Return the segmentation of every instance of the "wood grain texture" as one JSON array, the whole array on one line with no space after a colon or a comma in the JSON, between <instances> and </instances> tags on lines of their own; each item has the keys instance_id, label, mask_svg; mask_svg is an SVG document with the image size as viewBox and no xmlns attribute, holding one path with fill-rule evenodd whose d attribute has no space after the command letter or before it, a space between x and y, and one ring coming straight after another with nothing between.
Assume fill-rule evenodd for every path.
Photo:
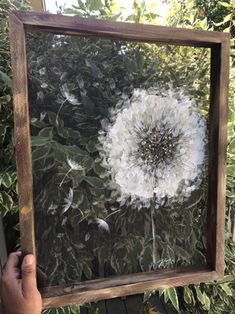
<instances>
[{"instance_id":1,"label":"wood grain texture","mask_svg":"<svg viewBox=\"0 0 235 314\"><path fill-rule=\"evenodd\" d=\"M31 148L30 143L29 118L28 105L28 92L27 73L26 50L24 25L15 15L11 14L10 17L10 35L11 55L11 59L13 83L14 118L15 138L15 144L18 184L19 209L20 217L20 223L21 245L23 254L30 253L36 254L35 253L34 215L33 206L33 193L32 189L33 185L32 174Z\"/></svg>"},{"instance_id":2,"label":"wood grain texture","mask_svg":"<svg viewBox=\"0 0 235 314\"><path fill-rule=\"evenodd\" d=\"M44 13L20 11L14 11L14 13L22 22L24 24L27 31L33 31L37 30L62 34L94 36L98 36L135 41L146 42L151 42L167 44L210 47L217 43L221 43L224 39L229 37L227 33L196 30L150 25L136 24L132 23L116 22L92 19L87 19L79 17L72 17L60 15Z\"/></svg>"},{"instance_id":3,"label":"wood grain texture","mask_svg":"<svg viewBox=\"0 0 235 314\"><path fill-rule=\"evenodd\" d=\"M209 270L206 268L188 268L180 269L163 270L155 272L133 274L129 275L125 275L102 279L86 281L76 285L72 285L43 288L41 291L43 298L43 308L63 306L69 304L82 304L90 302L130 295L141 293L145 291L157 290L158 289L178 286L182 286L194 283L206 282L218 279L218 274Z\"/></svg>"},{"instance_id":4,"label":"wood grain texture","mask_svg":"<svg viewBox=\"0 0 235 314\"><path fill-rule=\"evenodd\" d=\"M211 49L211 80L210 101L209 124L209 156L208 179L208 204L207 227L207 264L218 273L221 278L224 272L224 234L225 212L226 177L226 158L227 134L228 91L229 71L229 40L224 40L221 44Z\"/></svg>"},{"instance_id":5,"label":"wood grain texture","mask_svg":"<svg viewBox=\"0 0 235 314\"><path fill-rule=\"evenodd\" d=\"M225 220L225 212L226 190L226 160L227 138L227 130L228 108L228 100L229 78L230 45L230 41L225 39L221 45L220 60L221 60L219 80L220 78L220 92L218 96L219 98L219 128L218 141L219 145L218 150L218 187L217 185L218 192L216 220L217 221L216 228L216 258L215 269L218 274L223 278L224 272L224 250L225 232L224 228Z\"/></svg>"}]
</instances>

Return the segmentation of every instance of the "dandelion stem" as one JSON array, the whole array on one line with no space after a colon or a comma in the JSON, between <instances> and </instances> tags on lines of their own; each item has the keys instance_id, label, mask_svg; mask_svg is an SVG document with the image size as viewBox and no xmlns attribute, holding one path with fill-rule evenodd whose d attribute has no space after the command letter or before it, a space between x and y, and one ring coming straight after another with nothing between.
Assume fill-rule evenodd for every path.
<instances>
[{"instance_id":1,"label":"dandelion stem","mask_svg":"<svg viewBox=\"0 0 235 314\"><path fill-rule=\"evenodd\" d=\"M153 240L152 249L153 267L155 268L157 260L157 254L156 237L156 228L154 219L155 203L155 198L154 196L151 208L151 216L152 232L152 236Z\"/></svg>"},{"instance_id":2,"label":"dandelion stem","mask_svg":"<svg viewBox=\"0 0 235 314\"><path fill-rule=\"evenodd\" d=\"M56 116L56 120L55 120L58 125L58 120L59 114L63 106L67 99L66 100L62 102L61 106L60 106Z\"/></svg>"},{"instance_id":3,"label":"dandelion stem","mask_svg":"<svg viewBox=\"0 0 235 314\"><path fill-rule=\"evenodd\" d=\"M111 213L104 218L104 220L105 220L111 216L121 211L121 209L120 209L118 210L117 210Z\"/></svg>"},{"instance_id":4,"label":"dandelion stem","mask_svg":"<svg viewBox=\"0 0 235 314\"><path fill-rule=\"evenodd\" d=\"M59 186L61 187L65 179L71 171L73 169L71 168L70 168L65 175L62 180Z\"/></svg>"}]
</instances>

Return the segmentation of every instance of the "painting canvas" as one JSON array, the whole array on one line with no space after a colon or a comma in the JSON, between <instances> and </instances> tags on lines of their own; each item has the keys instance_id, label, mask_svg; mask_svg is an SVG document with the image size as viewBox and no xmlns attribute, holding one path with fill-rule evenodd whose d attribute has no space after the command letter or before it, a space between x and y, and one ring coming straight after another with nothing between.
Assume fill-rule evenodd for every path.
<instances>
[{"instance_id":1,"label":"painting canvas","mask_svg":"<svg viewBox=\"0 0 235 314\"><path fill-rule=\"evenodd\" d=\"M170 271L198 267L204 269L208 268L208 252L210 248L208 241L208 217L216 218L216 213L208 209L211 171L210 167L211 111L213 92L211 76L211 47L192 47L143 41L80 35L57 34L30 31L26 35L25 42L28 78L28 123L31 148L35 241L38 267L41 275L38 281L43 291L55 286L63 287L112 278L139 273L157 274L161 269Z\"/></svg>"},{"instance_id":2,"label":"painting canvas","mask_svg":"<svg viewBox=\"0 0 235 314\"><path fill-rule=\"evenodd\" d=\"M207 184L207 130L208 100L203 102L209 90L209 57L207 48L177 48L152 44L128 43L103 39L39 34L29 36L27 42L29 77L29 106L31 126L35 220L38 261L44 266L50 285L73 282L112 275L147 271L178 266L205 263L204 249ZM195 61L189 73L187 63L182 70L177 68L177 56L181 55L185 60L191 53L195 53ZM161 54L171 60L170 67L166 66L168 60L161 60ZM194 82L189 82L188 78L194 70ZM170 74L179 70L181 77Z\"/></svg>"}]
</instances>

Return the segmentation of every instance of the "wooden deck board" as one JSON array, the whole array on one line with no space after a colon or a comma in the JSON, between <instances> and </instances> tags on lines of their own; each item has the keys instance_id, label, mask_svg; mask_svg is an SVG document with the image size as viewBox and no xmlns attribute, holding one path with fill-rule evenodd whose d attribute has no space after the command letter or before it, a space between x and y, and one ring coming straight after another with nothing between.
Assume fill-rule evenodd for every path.
<instances>
[{"instance_id":1,"label":"wooden deck board","mask_svg":"<svg viewBox=\"0 0 235 314\"><path fill-rule=\"evenodd\" d=\"M83 306L82 308L81 306L80 313L81 314L88 314L88 312L87 308Z\"/></svg>"},{"instance_id":2,"label":"wooden deck board","mask_svg":"<svg viewBox=\"0 0 235 314\"><path fill-rule=\"evenodd\" d=\"M128 314L138 314L140 311L142 305L143 299L142 295L131 295L133 296L129 296L124 299L125 306Z\"/></svg>"},{"instance_id":3,"label":"wooden deck board","mask_svg":"<svg viewBox=\"0 0 235 314\"><path fill-rule=\"evenodd\" d=\"M106 301L106 305L107 313L117 314L128 314L126 310L126 308L124 302L122 298L115 298Z\"/></svg>"},{"instance_id":4,"label":"wooden deck board","mask_svg":"<svg viewBox=\"0 0 235 314\"><path fill-rule=\"evenodd\" d=\"M143 305L143 295L139 294L137 295L133 295L121 298L117 298L104 301L100 301L96 303L92 303L90 308L84 307L81 308L81 314L139 314L141 309ZM173 310L166 304L164 304L158 293L150 298L147 302L156 310L161 314L177 314L177 312Z\"/></svg>"}]
</instances>

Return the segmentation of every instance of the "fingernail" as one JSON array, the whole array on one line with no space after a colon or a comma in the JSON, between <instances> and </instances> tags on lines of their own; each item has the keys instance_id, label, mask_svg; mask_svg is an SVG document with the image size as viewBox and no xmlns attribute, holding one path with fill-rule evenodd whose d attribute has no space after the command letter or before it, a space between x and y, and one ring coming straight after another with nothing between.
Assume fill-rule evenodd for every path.
<instances>
[{"instance_id":1,"label":"fingernail","mask_svg":"<svg viewBox=\"0 0 235 314\"><path fill-rule=\"evenodd\" d=\"M34 259L33 255L28 255L24 258L23 265L26 266L31 266L33 263Z\"/></svg>"}]
</instances>

